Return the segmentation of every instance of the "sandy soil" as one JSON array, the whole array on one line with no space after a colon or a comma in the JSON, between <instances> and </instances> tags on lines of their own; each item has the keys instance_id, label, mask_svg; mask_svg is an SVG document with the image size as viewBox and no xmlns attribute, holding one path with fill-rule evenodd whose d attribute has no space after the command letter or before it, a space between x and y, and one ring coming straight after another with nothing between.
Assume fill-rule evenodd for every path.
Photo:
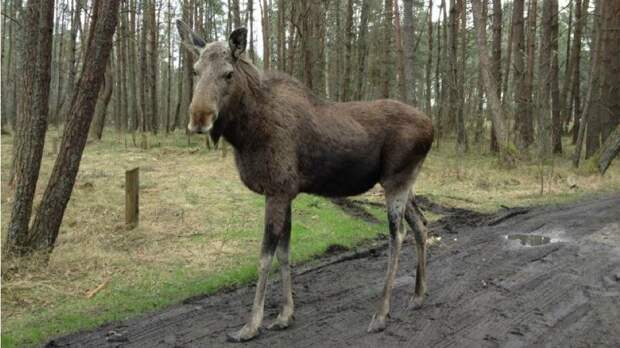
<instances>
[{"instance_id":1,"label":"sandy soil","mask_svg":"<svg viewBox=\"0 0 620 348\"><path fill-rule=\"evenodd\" d=\"M387 262L385 242L380 240L374 247L360 251L338 251L315 265L296 270L294 278L296 322L286 331L264 331L259 338L236 346L251 347L425 347L432 346L449 347L577 346L620 346L620 194L562 206L507 210L491 216L485 216L458 209L446 209L425 201L421 205L427 209L442 210L446 217L430 225L432 232L442 237L440 245L431 248L428 272L429 295L423 308L413 311L405 308L409 294L413 291L415 263L414 249L409 241L401 257L399 276L393 295L391 318L386 331L376 334L367 334L366 329L381 291ZM178 305L121 323L111 323L92 331L77 333L50 341L49 347L235 347L226 341L226 333L240 328L249 311L253 296L253 286L206 297L189 299ZM277 279L270 284L266 302L265 324L276 318L280 296L280 288Z\"/></svg>"}]
</instances>

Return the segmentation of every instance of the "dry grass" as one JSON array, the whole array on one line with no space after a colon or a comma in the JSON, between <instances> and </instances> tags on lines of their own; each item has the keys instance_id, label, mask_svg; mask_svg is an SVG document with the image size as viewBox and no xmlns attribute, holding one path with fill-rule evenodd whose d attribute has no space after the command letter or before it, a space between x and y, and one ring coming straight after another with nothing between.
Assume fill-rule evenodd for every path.
<instances>
[{"instance_id":1,"label":"dry grass","mask_svg":"<svg viewBox=\"0 0 620 348\"><path fill-rule=\"evenodd\" d=\"M19 266L19 271L2 282L2 318L3 344L35 343L52 335L157 307L196 293L215 290L219 286L246 281L254 276L253 266L262 230L262 198L243 187L236 173L232 156L222 158L220 152L205 151L203 138L195 137L189 148L185 136L151 138L149 151L123 145L126 141L109 132L104 141L87 145L74 191L63 221L57 246L48 265L44 268L35 263L15 265L3 264L4 270ZM514 169L498 169L494 158L476 151L464 156L454 156L453 145L444 143L439 149L433 150L420 177L417 191L443 203L488 211L495 210L501 205L514 206L575 199L594 192L620 191L620 166L616 162L605 176L575 172L565 158L556 158L552 175L548 165L545 180L545 195L540 195L539 166L535 163L525 163ZM369 227L335 212L332 205L320 199L305 195L294 207L294 259L304 260L326 248L329 243L355 245L379 233L378 226ZM128 232L124 225L124 170L140 166L140 226ZM4 233L10 213L12 193L5 184L10 163L12 137L3 136L2 141L2 229ZM46 148L37 195L39 200L53 164L54 157Z\"/></svg>"}]
</instances>

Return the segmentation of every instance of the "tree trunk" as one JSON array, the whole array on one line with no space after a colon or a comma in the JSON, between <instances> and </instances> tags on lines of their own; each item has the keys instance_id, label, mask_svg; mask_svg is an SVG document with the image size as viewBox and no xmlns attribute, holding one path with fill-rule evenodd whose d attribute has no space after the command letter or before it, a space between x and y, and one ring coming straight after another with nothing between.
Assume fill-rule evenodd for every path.
<instances>
[{"instance_id":1,"label":"tree trunk","mask_svg":"<svg viewBox=\"0 0 620 348\"><path fill-rule=\"evenodd\" d=\"M456 146L459 153L468 152L469 148L468 139L465 124L465 78L466 62L467 40L467 32L466 28L467 18L467 13L464 0L458 0L457 4L461 18L461 27L460 31L461 37L461 50L460 67L457 73L457 80L458 101L456 125L457 135L457 142ZM483 7L484 26L486 27L486 4Z\"/></svg>"},{"instance_id":2,"label":"tree trunk","mask_svg":"<svg viewBox=\"0 0 620 348\"><path fill-rule=\"evenodd\" d=\"M408 97L408 90L411 90L413 86L409 83L413 81L406 81L405 64L405 58L403 50L399 9L398 0L394 4L395 35L396 55L396 65L398 73L398 82L399 92L401 100L407 103L411 103L411 101ZM410 64L412 62L406 62Z\"/></svg>"},{"instance_id":3,"label":"tree trunk","mask_svg":"<svg viewBox=\"0 0 620 348\"><path fill-rule=\"evenodd\" d=\"M358 41L358 50L357 55L358 59L357 66L358 70L355 96L355 100L362 100L363 96L364 84L366 80L366 73L368 49L367 36L369 9L369 0L362 0L362 5L360 17L360 25Z\"/></svg>"},{"instance_id":4,"label":"tree trunk","mask_svg":"<svg viewBox=\"0 0 620 348\"><path fill-rule=\"evenodd\" d=\"M404 52L404 71L405 93L403 97L403 100L408 103L415 103L414 74L415 61L414 36L414 25L413 0L404 0L403 15L403 35L402 33ZM428 91L428 79L430 75L429 69L432 64L432 17L429 17L429 54L428 58L431 64L427 64L427 93ZM429 16L432 12L432 0L430 0L429 9ZM429 117L430 115L427 104L427 110ZM430 100L429 96L426 101Z\"/></svg>"},{"instance_id":5,"label":"tree trunk","mask_svg":"<svg viewBox=\"0 0 620 348\"><path fill-rule=\"evenodd\" d=\"M506 129L504 125L502 106L499 98L497 94L497 89L496 82L491 73L491 66L486 45L487 40L486 35L486 29L483 24L482 15L482 8L480 0L472 0L472 4L474 19L474 23L476 28L479 56L480 67L488 102L490 107L492 116L494 120L496 135L500 148L499 154L503 163L509 164L513 161L512 157L513 155L510 151L511 146L506 135Z\"/></svg>"},{"instance_id":6,"label":"tree trunk","mask_svg":"<svg viewBox=\"0 0 620 348\"><path fill-rule=\"evenodd\" d=\"M384 43L383 41L384 48L382 54L383 59L382 62L383 73L382 86L382 98L390 98L390 83L392 80L392 71L393 59L391 58L392 46L393 18L392 19L393 0L385 0L384 9L385 13L384 20L383 36Z\"/></svg>"},{"instance_id":7,"label":"tree trunk","mask_svg":"<svg viewBox=\"0 0 620 348\"><path fill-rule=\"evenodd\" d=\"M524 20L523 16L524 6L524 0L516 0L513 4L513 40L514 70L515 81L514 98L516 106L515 117L516 145L522 151L528 148L533 141L533 124L530 103L531 101L534 65L536 22L536 11L537 7L536 0L531 0L528 12L528 48L526 53L524 42ZM524 63L524 59L527 53L527 70Z\"/></svg>"},{"instance_id":8,"label":"tree trunk","mask_svg":"<svg viewBox=\"0 0 620 348\"><path fill-rule=\"evenodd\" d=\"M493 9L492 28L493 32L492 41L493 48L492 61L493 76L496 82L497 92L498 96L502 101L504 97L502 94L502 71L501 62L502 56L501 52L502 34L502 7L501 0L493 0ZM491 122L490 147L490 151L494 153L498 153L498 145L494 130L495 126L492 118ZM508 46L511 47L510 40Z\"/></svg>"},{"instance_id":9,"label":"tree trunk","mask_svg":"<svg viewBox=\"0 0 620 348\"><path fill-rule=\"evenodd\" d=\"M148 76L150 107L150 117L149 121L151 130L153 134L157 134L159 127L158 98L158 75L157 73L159 69L158 56L159 51L158 36L158 26L155 6L155 1L151 0L147 9L148 39L148 52L149 56L148 63L149 63Z\"/></svg>"},{"instance_id":10,"label":"tree trunk","mask_svg":"<svg viewBox=\"0 0 620 348\"><path fill-rule=\"evenodd\" d=\"M29 240L29 246L36 249L51 251L55 244L66 206L70 198L88 133L99 91L103 82L103 78L113 43L113 35L117 24L119 0L96 0L93 6L92 20L86 51L82 73L78 86L78 91L72 103L63 134L60 150L36 216L33 223Z\"/></svg>"},{"instance_id":11,"label":"tree trunk","mask_svg":"<svg viewBox=\"0 0 620 348\"><path fill-rule=\"evenodd\" d=\"M263 0L261 5L262 19L263 48L263 70L265 71L270 70L270 64L271 60L270 51L270 26L271 22L269 16L269 11L267 1Z\"/></svg>"},{"instance_id":12,"label":"tree trunk","mask_svg":"<svg viewBox=\"0 0 620 348\"><path fill-rule=\"evenodd\" d=\"M433 23L432 19L433 15L433 0L429 0L428 21L428 52L426 68L426 113L430 118L432 115L432 97L431 93L432 87L432 74L433 52ZM404 73L407 74L407 69ZM438 94L436 90L436 97Z\"/></svg>"},{"instance_id":13,"label":"tree trunk","mask_svg":"<svg viewBox=\"0 0 620 348\"><path fill-rule=\"evenodd\" d=\"M30 248L28 227L32 211L33 200L38 179L47 125L49 94L51 75L52 41L54 2L41 0L28 0L21 16L22 27L18 39L19 64L17 71L20 78L17 82L19 90L19 101L17 108L16 133L14 137L13 158L15 174L15 196L10 220L8 225L6 242L4 243L5 254L19 256L28 253Z\"/></svg>"},{"instance_id":14,"label":"tree trunk","mask_svg":"<svg viewBox=\"0 0 620 348\"><path fill-rule=\"evenodd\" d=\"M113 87L113 74L114 68L112 63L113 59L110 59L104 75L103 87L100 91L96 102L95 111L93 119L93 124L90 130L91 139L101 140L104 128L108 105L112 95Z\"/></svg>"},{"instance_id":15,"label":"tree trunk","mask_svg":"<svg viewBox=\"0 0 620 348\"><path fill-rule=\"evenodd\" d=\"M585 24L587 11L589 4L589 0L583 0L582 6L577 8L576 9L574 43L573 44L571 53L572 69L570 74L571 84L568 106L572 110L574 122L573 125L572 140L574 144L577 140L582 107L581 104L581 81L580 77L581 45L583 28Z\"/></svg>"},{"instance_id":16,"label":"tree trunk","mask_svg":"<svg viewBox=\"0 0 620 348\"><path fill-rule=\"evenodd\" d=\"M620 1L604 0L601 10L603 25L602 42L601 71L601 104L602 106L600 115L601 123L601 143L604 143L612 132L620 122Z\"/></svg>"},{"instance_id":17,"label":"tree trunk","mask_svg":"<svg viewBox=\"0 0 620 348\"><path fill-rule=\"evenodd\" d=\"M552 18L555 14L553 12L553 0L547 0L543 2L542 29L539 60L539 83L538 104L536 110L538 117L538 133L541 155L545 157L551 154L552 148L551 137L549 136L552 132L551 125L551 82L553 73L551 68L552 60Z\"/></svg>"},{"instance_id":18,"label":"tree trunk","mask_svg":"<svg viewBox=\"0 0 620 348\"><path fill-rule=\"evenodd\" d=\"M454 130L459 112L459 105L458 74L459 67L458 62L458 41L457 39L459 23L459 15L460 7L457 5L456 0L450 0L449 21L450 19L448 41L448 74L449 78L448 113L448 118L446 119L445 128L446 133L452 134Z\"/></svg>"},{"instance_id":19,"label":"tree trunk","mask_svg":"<svg viewBox=\"0 0 620 348\"><path fill-rule=\"evenodd\" d=\"M351 80L352 70L352 45L354 36L353 33L353 0L347 0L347 7L345 29L346 36L345 37L344 70L344 74L342 86L343 91L341 99L343 101L350 101L352 94L351 90L352 86Z\"/></svg>"},{"instance_id":20,"label":"tree trunk","mask_svg":"<svg viewBox=\"0 0 620 348\"><path fill-rule=\"evenodd\" d=\"M615 131L610 134L606 141L601 150L601 155L598 162L598 168L601 175L604 175L614 158L616 158L620 152L620 125L618 125L615 130Z\"/></svg>"},{"instance_id":21,"label":"tree trunk","mask_svg":"<svg viewBox=\"0 0 620 348\"><path fill-rule=\"evenodd\" d=\"M558 41L558 19L559 13L557 0L548 0L551 20L550 27L551 31L550 42L551 49L550 82L552 126L551 130L552 146L552 152L555 154L562 154L562 126L560 104L559 75Z\"/></svg>"},{"instance_id":22,"label":"tree trunk","mask_svg":"<svg viewBox=\"0 0 620 348\"><path fill-rule=\"evenodd\" d=\"M581 157L582 146L586 136L586 128L589 127L590 118L594 116L592 112L595 101L595 98L598 98L599 90L599 77L601 70L600 63L602 52L602 29L599 19L594 27L593 52L590 66L588 88L585 103L582 112L579 116L580 121L573 159L573 166L578 168ZM600 8L600 0L595 0L596 5L594 14L595 18L599 18Z\"/></svg>"}]
</instances>

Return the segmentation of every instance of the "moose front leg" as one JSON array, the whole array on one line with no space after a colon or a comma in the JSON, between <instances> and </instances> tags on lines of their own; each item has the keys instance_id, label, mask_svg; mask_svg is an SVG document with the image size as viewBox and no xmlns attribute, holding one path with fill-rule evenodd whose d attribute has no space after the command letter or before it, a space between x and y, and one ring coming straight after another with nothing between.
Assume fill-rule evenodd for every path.
<instances>
[{"instance_id":1,"label":"moose front leg","mask_svg":"<svg viewBox=\"0 0 620 348\"><path fill-rule=\"evenodd\" d=\"M290 234L291 202L290 198L276 197L267 197L266 201L264 237L262 243L260 260L258 272L258 280L254 300L250 317L247 323L238 331L228 335L228 340L234 342L240 342L249 340L257 336L263 319L265 294L268 276L271 266L274 253L281 238L286 234Z\"/></svg>"},{"instance_id":2,"label":"moose front leg","mask_svg":"<svg viewBox=\"0 0 620 348\"><path fill-rule=\"evenodd\" d=\"M291 274L289 262L290 254L290 250L289 246L290 242L291 226L291 207L289 204L287 215L283 232L280 238L276 252L277 259L280 265L282 290L282 305L280 313L276 319L268 328L271 330L280 330L288 328L293 321L294 303L293 304Z\"/></svg>"}]
</instances>

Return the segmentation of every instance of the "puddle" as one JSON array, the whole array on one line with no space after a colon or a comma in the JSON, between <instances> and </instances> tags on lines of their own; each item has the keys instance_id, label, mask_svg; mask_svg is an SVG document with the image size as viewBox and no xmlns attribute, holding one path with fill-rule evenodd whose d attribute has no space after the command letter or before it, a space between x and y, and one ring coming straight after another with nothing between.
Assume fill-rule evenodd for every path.
<instances>
[{"instance_id":1,"label":"puddle","mask_svg":"<svg viewBox=\"0 0 620 348\"><path fill-rule=\"evenodd\" d=\"M506 235L505 238L509 240L519 241L521 246L538 246L548 244L552 242L551 238L546 236L530 234L514 234L510 235Z\"/></svg>"}]
</instances>

